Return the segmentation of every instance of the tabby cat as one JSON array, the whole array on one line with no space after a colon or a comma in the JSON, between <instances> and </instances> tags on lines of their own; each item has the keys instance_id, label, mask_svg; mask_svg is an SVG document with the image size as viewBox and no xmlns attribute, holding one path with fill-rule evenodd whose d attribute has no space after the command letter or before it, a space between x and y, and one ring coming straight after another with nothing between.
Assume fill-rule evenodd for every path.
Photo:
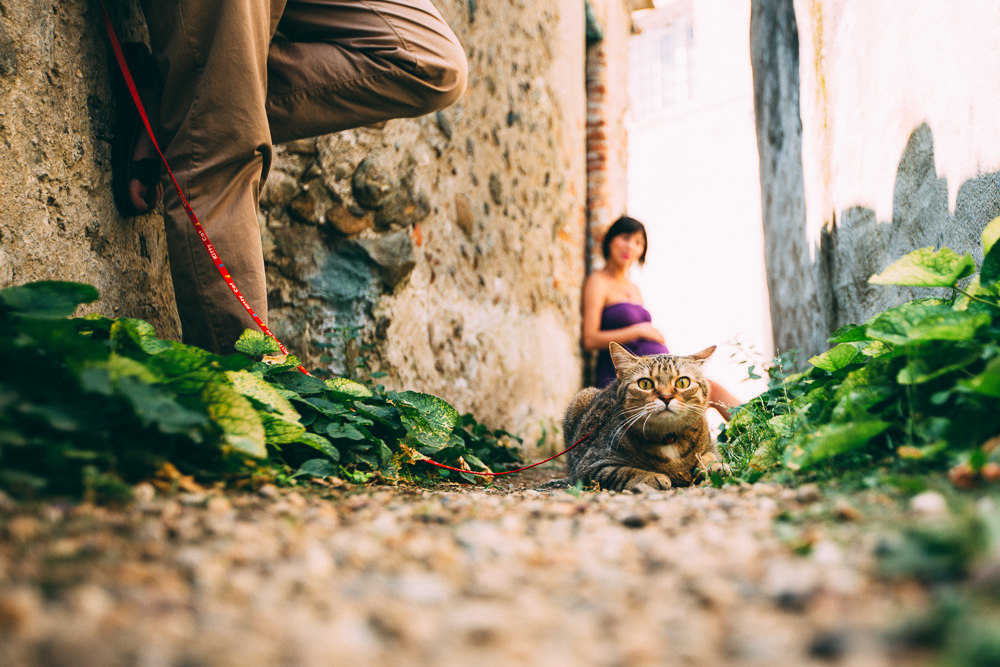
<instances>
[{"instance_id":1,"label":"tabby cat","mask_svg":"<svg viewBox=\"0 0 1000 667\"><path fill-rule=\"evenodd\" d=\"M623 490L663 489L695 483L708 470L728 472L711 437L705 415L708 404L708 384L700 370L702 363L715 351L715 345L690 356L660 355L636 357L619 344L611 342L610 352L618 380L602 390L594 387L583 389L572 399L564 419L564 436L568 446L589 433L588 437L568 454L568 466L571 483L597 483L604 490Z\"/></svg>"}]
</instances>

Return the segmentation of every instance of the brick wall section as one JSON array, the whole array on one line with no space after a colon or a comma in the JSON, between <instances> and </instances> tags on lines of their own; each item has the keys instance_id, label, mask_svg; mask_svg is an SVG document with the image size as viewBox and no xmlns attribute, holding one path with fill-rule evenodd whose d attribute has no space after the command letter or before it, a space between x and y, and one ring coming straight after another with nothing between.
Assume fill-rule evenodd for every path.
<instances>
[{"instance_id":1,"label":"brick wall section","mask_svg":"<svg viewBox=\"0 0 1000 667\"><path fill-rule=\"evenodd\" d=\"M601 38L588 43L586 54L585 77L586 97L587 221L588 229L587 252L587 271L604 266L600 248L604 233L612 221L625 212L627 196L627 137L624 122L627 107L628 39L632 31L632 24L629 3L619 0L591 0L594 17L600 26Z\"/></svg>"},{"instance_id":2,"label":"brick wall section","mask_svg":"<svg viewBox=\"0 0 1000 667\"><path fill-rule=\"evenodd\" d=\"M586 202L588 225L587 269L588 274L596 261L600 263L600 243L604 231L612 220L612 212L609 207L608 148L608 134L609 128L607 96L607 60L603 41L588 47L586 57L586 141L587 195Z\"/></svg>"}]
</instances>

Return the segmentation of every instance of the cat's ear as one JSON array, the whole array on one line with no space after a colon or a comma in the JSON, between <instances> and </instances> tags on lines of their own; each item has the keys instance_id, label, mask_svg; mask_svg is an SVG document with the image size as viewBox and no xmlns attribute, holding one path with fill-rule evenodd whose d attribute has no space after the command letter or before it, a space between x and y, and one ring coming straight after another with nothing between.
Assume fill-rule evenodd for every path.
<instances>
[{"instance_id":1,"label":"cat's ear","mask_svg":"<svg viewBox=\"0 0 1000 667\"><path fill-rule=\"evenodd\" d=\"M715 351L717 346L713 345L702 350L694 354L690 355L689 354L690 358L699 361L703 361L709 358Z\"/></svg>"},{"instance_id":2,"label":"cat's ear","mask_svg":"<svg viewBox=\"0 0 1000 667\"><path fill-rule=\"evenodd\" d=\"M620 372L622 369L634 363L638 358L630 353L626 348L615 342L609 343L609 352L615 369Z\"/></svg>"}]
</instances>

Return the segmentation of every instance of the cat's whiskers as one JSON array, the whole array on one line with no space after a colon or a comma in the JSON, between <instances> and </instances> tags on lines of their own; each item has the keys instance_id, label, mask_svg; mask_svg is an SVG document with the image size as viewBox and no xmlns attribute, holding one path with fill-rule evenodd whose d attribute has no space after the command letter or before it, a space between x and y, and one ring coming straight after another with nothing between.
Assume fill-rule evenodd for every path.
<instances>
[{"instance_id":1,"label":"cat's whiskers","mask_svg":"<svg viewBox=\"0 0 1000 667\"><path fill-rule=\"evenodd\" d=\"M618 427L612 432L610 440L614 448L620 445L624 436L632 426L645 416L647 420L650 415L650 411L648 406L644 405L630 410L631 414L625 417L626 409L619 410L619 416L624 417Z\"/></svg>"}]
</instances>

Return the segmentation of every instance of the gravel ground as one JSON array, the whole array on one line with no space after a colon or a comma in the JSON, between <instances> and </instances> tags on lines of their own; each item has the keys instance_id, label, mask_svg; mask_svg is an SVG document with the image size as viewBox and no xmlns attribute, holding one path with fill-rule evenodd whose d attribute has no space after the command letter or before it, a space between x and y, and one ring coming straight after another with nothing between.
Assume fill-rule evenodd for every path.
<instances>
[{"instance_id":1,"label":"gravel ground","mask_svg":"<svg viewBox=\"0 0 1000 667\"><path fill-rule=\"evenodd\" d=\"M0 497L0 664L7 665L714 665L921 665L927 658L892 646L885 633L927 602L919 585L884 582L872 574L879 532L864 528L863 512L812 487L789 489L768 485L674 490L639 495L546 488L557 472L545 471L487 487L330 487L308 492L264 487L255 493L158 495L148 483L137 487L137 502L123 509L53 503L21 505ZM788 526L778 515L806 514L816 506L816 520Z\"/></svg>"}]
</instances>

